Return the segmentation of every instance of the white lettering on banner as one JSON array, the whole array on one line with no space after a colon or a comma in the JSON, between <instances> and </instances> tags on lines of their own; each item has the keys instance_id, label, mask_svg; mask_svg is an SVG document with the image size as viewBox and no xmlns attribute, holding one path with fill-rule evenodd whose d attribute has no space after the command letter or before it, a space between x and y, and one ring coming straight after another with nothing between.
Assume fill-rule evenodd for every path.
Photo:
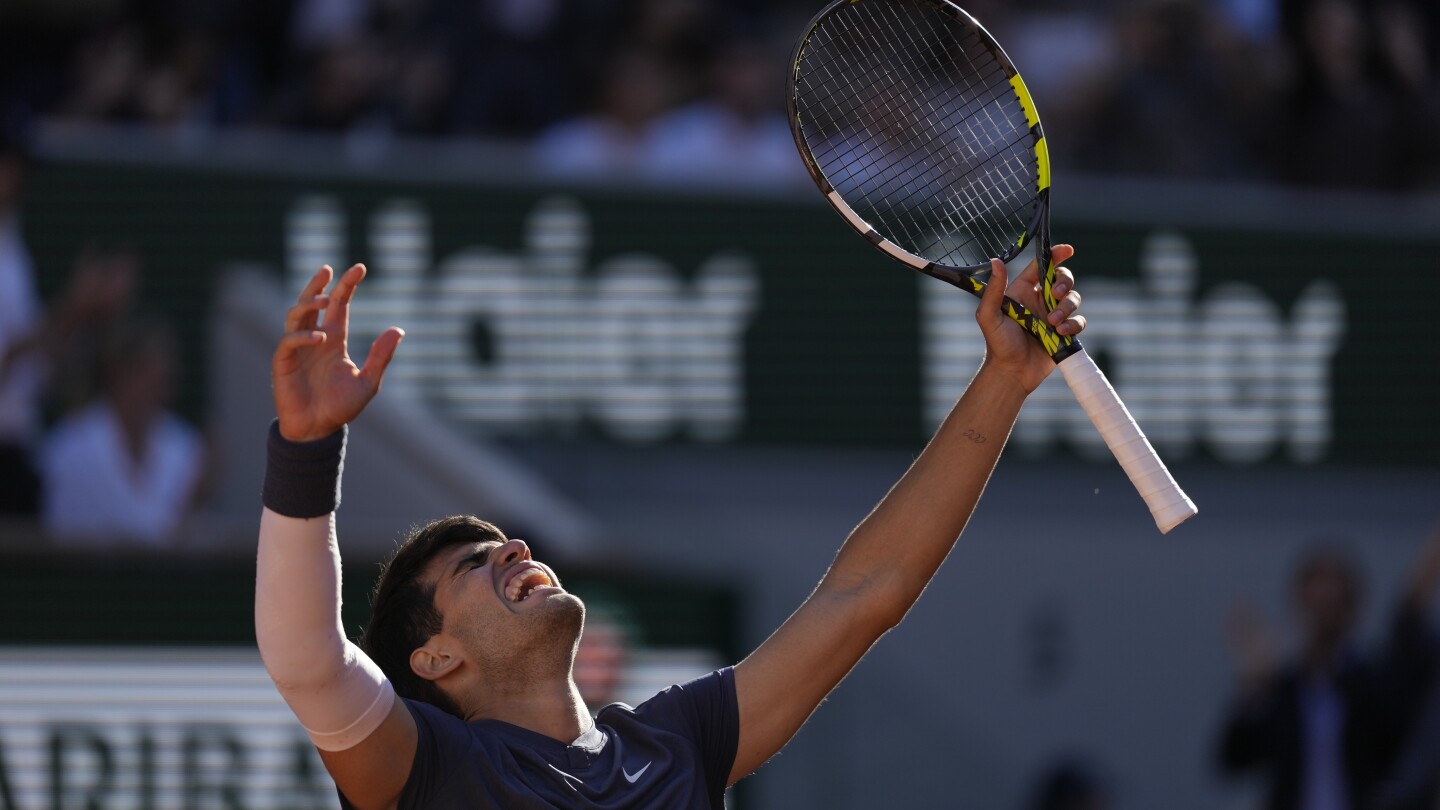
<instances>
[{"instance_id":1,"label":"white lettering on banner","mask_svg":"<svg viewBox=\"0 0 1440 810\"><path fill-rule=\"evenodd\" d=\"M0 647L0 810L334 810L339 807L335 788L317 752L271 682L255 648ZM722 666L721 656L711 649L635 646L625 662L615 699L636 706L673 683L687 681Z\"/></svg>"},{"instance_id":2,"label":"white lettering on banner","mask_svg":"<svg viewBox=\"0 0 1440 810\"><path fill-rule=\"evenodd\" d=\"M1191 243L1179 232L1159 231L1149 235L1142 248L1138 282L1086 276L1081 282L1088 325L1083 341L1090 355L1108 359L1107 375L1157 450L1169 460L1185 459L1201 444L1223 462L1246 464L1269 458L1281 447L1288 458L1304 464L1321 460L1331 444L1331 363L1345 333L1345 308L1337 286L1326 280L1312 281L1302 289L1287 319L1279 307L1252 284L1220 284L1197 301L1198 261ZM983 341L972 319L975 299L941 282L925 279L921 286L924 399L928 423L937 424L955 401L983 354ZM1109 452L1057 373L1030 397L1015 428L1011 443L1027 455L1041 455L1062 440L1083 456L1100 459Z\"/></svg>"},{"instance_id":3,"label":"white lettering on banner","mask_svg":"<svg viewBox=\"0 0 1440 810\"><path fill-rule=\"evenodd\" d=\"M616 439L641 443L667 438L681 430L702 441L721 441L737 435L744 421L743 335L756 308L759 288L754 259L740 251L720 251L703 260L688 283L667 262L651 254L631 253L611 257L586 273L591 240L589 217L574 199L554 197L541 200L528 215L521 250L510 252L482 246L463 248L440 260L432 275L431 221L425 208L401 199L383 205L370 217L371 278L351 309L355 335L372 336L391 324L406 327L405 361L392 368L387 383L406 395L435 403L448 416L465 423L512 432L547 428L572 429L588 417ZM347 217L334 197L301 199L287 218L287 268L291 288L296 292L321 264L341 262L348 253Z\"/></svg>"},{"instance_id":4,"label":"white lettering on banner","mask_svg":"<svg viewBox=\"0 0 1440 810\"><path fill-rule=\"evenodd\" d=\"M103 808L107 810L196 810L200 808L328 810L338 807L335 790L314 748L277 693L253 650L10 649L0 650L0 746L0 810L30 810L40 808Z\"/></svg>"}]
</instances>

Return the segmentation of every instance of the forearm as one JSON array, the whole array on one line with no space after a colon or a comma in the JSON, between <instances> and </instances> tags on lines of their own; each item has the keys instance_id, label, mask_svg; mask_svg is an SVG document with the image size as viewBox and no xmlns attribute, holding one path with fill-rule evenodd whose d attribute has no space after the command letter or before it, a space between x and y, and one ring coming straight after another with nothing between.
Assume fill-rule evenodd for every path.
<instances>
[{"instance_id":1,"label":"forearm","mask_svg":"<svg viewBox=\"0 0 1440 810\"><path fill-rule=\"evenodd\" d=\"M965 528L1004 446L1026 396L1055 369L1042 347L1002 314L1002 292L1009 290L1023 305L1038 307L1039 266L1033 262L1011 286L1005 266L997 259L991 265L991 280L975 316L986 341L987 358L964 394L908 471L846 540L817 589L775 633L736 667L735 679L740 708L740 742L730 781L737 780L782 748L824 698L886 630L900 621L927 585ZM1064 285L1060 328L1066 334L1078 334L1084 327L1083 317L1069 317L1080 303L1067 269L1058 268L1057 296ZM1063 262L1074 250L1058 245L1053 259Z\"/></svg>"},{"instance_id":2,"label":"forearm","mask_svg":"<svg viewBox=\"0 0 1440 810\"><path fill-rule=\"evenodd\" d=\"M333 459L314 452L314 445L283 444L272 436L257 556L255 623L257 644L268 673L318 748L335 751L355 746L379 726L394 703L394 691L376 665L344 636L340 615L340 559L332 509L338 502L338 479L344 441L334 442ZM330 503L324 501L327 480L332 491Z\"/></svg>"},{"instance_id":3,"label":"forearm","mask_svg":"<svg viewBox=\"0 0 1440 810\"><path fill-rule=\"evenodd\" d=\"M917 598L957 540L983 490L1025 397L1024 389L985 365L910 469L849 536L819 586L794 615L735 670L741 705L741 744L731 776L732 783L760 765L789 740L813 710L886 630L898 623Z\"/></svg>"},{"instance_id":4,"label":"forearm","mask_svg":"<svg viewBox=\"0 0 1440 810\"><path fill-rule=\"evenodd\" d=\"M821 585L820 590L861 593L893 624L908 610L948 554L970 518L1009 435L1027 393L1017 381L984 364L915 463L847 539Z\"/></svg>"},{"instance_id":5,"label":"forearm","mask_svg":"<svg viewBox=\"0 0 1440 810\"><path fill-rule=\"evenodd\" d=\"M283 689L324 680L340 669L346 656L345 639L340 618L340 564L333 514L322 518L301 519L286 517L267 508L262 511L257 558L255 615L257 644L271 677Z\"/></svg>"}]
</instances>

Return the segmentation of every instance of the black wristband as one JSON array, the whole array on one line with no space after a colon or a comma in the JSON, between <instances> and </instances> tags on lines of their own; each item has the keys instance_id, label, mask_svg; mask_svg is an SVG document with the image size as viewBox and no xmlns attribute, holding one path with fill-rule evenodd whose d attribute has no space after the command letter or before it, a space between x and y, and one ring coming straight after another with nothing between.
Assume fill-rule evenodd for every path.
<instances>
[{"instance_id":1,"label":"black wristband","mask_svg":"<svg viewBox=\"0 0 1440 810\"><path fill-rule=\"evenodd\" d=\"M271 423L267 445L267 466L262 492L263 506L281 515L297 518L315 518L334 512L340 504L340 486L347 432L346 426L324 438L306 442L293 442L281 435L276 419Z\"/></svg>"}]
</instances>

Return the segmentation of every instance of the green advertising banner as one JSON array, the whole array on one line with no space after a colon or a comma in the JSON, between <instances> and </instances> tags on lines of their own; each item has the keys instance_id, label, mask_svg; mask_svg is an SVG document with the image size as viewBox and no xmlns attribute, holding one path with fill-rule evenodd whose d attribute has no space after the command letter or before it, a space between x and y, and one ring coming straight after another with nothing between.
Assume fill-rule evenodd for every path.
<instances>
[{"instance_id":1,"label":"green advertising banner","mask_svg":"<svg viewBox=\"0 0 1440 810\"><path fill-rule=\"evenodd\" d=\"M372 274L354 314L357 332L373 334L393 322L409 334L391 375L392 383L477 435L594 437L622 442L915 443L922 440L972 372L981 350L970 296L918 276L868 248L811 190L766 197L352 175L52 161L35 172L25 207L25 235L49 294L58 290L73 257L86 246L135 248L144 260L144 297L177 323L185 342L189 371L183 409L198 420L206 407L200 384L211 292L228 267L262 265L295 289L322 263L367 262ZM1430 418L1440 400L1440 374L1429 351L1429 309L1440 295L1440 278L1430 270L1440 230L1336 228L1281 210L1259 223L1236 210L1166 215L1162 203L1129 217L1093 193L1084 205L1059 197L1055 233L1081 251L1073 262L1091 324L1086 341L1167 460L1232 464L1403 463L1434 465L1440 449ZM1014 439L1022 454L1100 456L1102 448L1057 375L1027 407Z\"/></svg>"}]
</instances>

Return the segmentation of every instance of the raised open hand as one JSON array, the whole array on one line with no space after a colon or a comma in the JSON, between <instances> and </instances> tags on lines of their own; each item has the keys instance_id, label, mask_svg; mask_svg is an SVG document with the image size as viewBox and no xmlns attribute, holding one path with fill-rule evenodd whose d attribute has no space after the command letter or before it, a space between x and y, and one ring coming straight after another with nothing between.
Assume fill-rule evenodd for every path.
<instances>
[{"instance_id":1,"label":"raised open hand","mask_svg":"<svg viewBox=\"0 0 1440 810\"><path fill-rule=\"evenodd\" d=\"M328 265L321 268L301 292L296 304L287 312L285 332L272 359L272 382L281 435L292 441L310 441L330 435L358 416L379 390L383 374L405 333L398 327L389 327L374 341L363 366L357 367L347 352L349 304L367 269L358 263L342 274L329 295L324 292L335 272Z\"/></svg>"}]
</instances>

